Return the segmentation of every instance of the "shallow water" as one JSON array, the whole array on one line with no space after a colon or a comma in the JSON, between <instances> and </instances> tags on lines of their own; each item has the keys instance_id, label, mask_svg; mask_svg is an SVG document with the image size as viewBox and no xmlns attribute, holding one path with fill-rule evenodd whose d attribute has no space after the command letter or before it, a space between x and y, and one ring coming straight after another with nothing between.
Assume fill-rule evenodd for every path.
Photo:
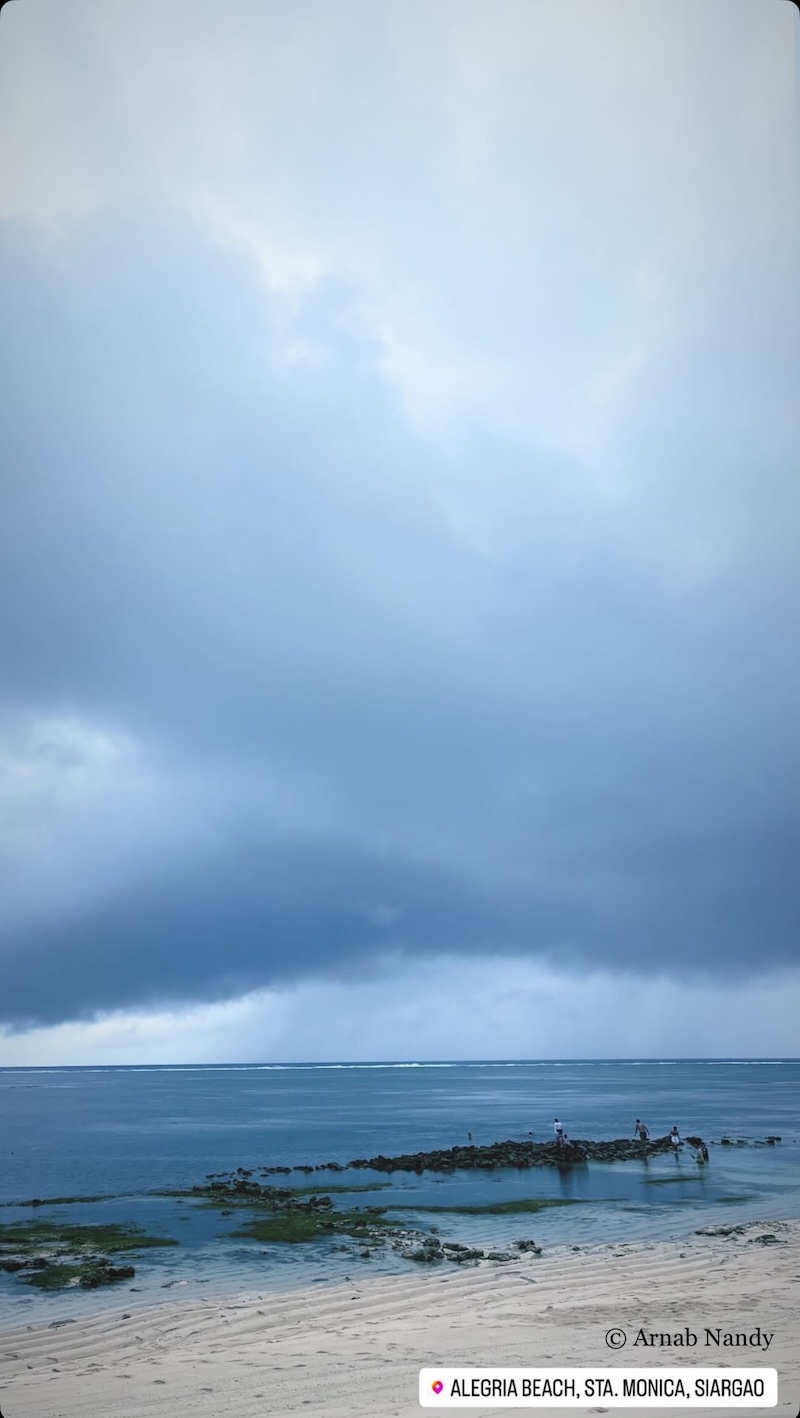
<instances>
[{"instance_id":1,"label":"shallow water","mask_svg":"<svg viewBox=\"0 0 800 1418\"><path fill-rule=\"evenodd\" d=\"M150 1302L179 1295L280 1288L373 1271L407 1270L410 1264L383 1247L364 1261L355 1253L332 1252L330 1241L268 1246L230 1236L243 1220L151 1192L202 1183L208 1173L246 1167L347 1162L350 1158L449 1147L471 1138L478 1145L509 1137L549 1139L556 1113L573 1137L631 1137L636 1116L644 1118L654 1136L665 1134L676 1121L684 1134L698 1133L710 1143L710 1166L700 1169L689 1152L627 1163L436 1176L396 1173L388 1178L369 1172L300 1174L271 1179L301 1185L391 1183L374 1192L336 1195L336 1205L401 1205L398 1216L412 1226L437 1226L442 1236L498 1248L527 1236L546 1247L683 1236L706 1224L800 1215L799 1062L667 1062L325 1066L0 1070L0 1217L3 1223L59 1214L72 1222L129 1221L180 1241L180 1247L143 1254L133 1283L101 1292L49 1295L30 1290L11 1277L0 1276L0 1321L38 1314L61 1317L106 1304ZM539 1213L497 1217L416 1211L417 1207L472 1205L529 1197L572 1202ZM107 1194L105 1202L33 1209L16 1206L22 1199ZM756 1146L768 1134L782 1135L777 1147ZM721 1136L744 1139L748 1145L722 1147Z\"/></svg>"}]
</instances>

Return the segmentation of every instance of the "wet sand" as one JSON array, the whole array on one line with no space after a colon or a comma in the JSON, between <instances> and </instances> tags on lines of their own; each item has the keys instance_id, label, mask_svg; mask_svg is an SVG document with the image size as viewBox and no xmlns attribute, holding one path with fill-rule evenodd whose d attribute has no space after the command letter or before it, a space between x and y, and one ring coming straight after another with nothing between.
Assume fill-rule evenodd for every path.
<instances>
[{"instance_id":1,"label":"wet sand","mask_svg":"<svg viewBox=\"0 0 800 1418\"><path fill-rule=\"evenodd\" d=\"M780 1377L779 1407L737 1411L796 1417L800 1398L800 1222L760 1223L732 1236L694 1236L682 1242L605 1246L579 1250L555 1249L506 1264L483 1263L471 1269L416 1271L401 1277L370 1278L367 1269L355 1270L355 1282L278 1294L236 1296L126 1311L122 1294L119 1307L63 1324L32 1324L0 1330L0 1410L5 1418L278 1418L302 1413L310 1418L410 1418L418 1413L418 1370L425 1365L624 1367L693 1366L776 1367ZM768 1350L706 1347L706 1326L725 1331L775 1333ZM638 1331L677 1332L687 1327L699 1337L696 1348L644 1348L633 1343ZM613 1325L627 1331L628 1345L616 1355L606 1347L605 1333ZM778 1243L761 1245L755 1238L770 1232ZM597 1405L573 1412L609 1411ZM488 1404L471 1413L498 1412ZM708 1411L725 1416L725 1406ZM662 1418L678 1410L661 1408Z\"/></svg>"}]
</instances>

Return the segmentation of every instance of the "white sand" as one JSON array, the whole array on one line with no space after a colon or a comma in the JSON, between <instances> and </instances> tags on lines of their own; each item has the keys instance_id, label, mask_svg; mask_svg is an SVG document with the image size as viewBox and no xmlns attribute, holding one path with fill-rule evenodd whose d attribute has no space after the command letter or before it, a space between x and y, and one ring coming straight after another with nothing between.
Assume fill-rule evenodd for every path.
<instances>
[{"instance_id":1,"label":"white sand","mask_svg":"<svg viewBox=\"0 0 800 1418\"><path fill-rule=\"evenodd\" d=\"M422 1412L417 1403L418 1368L431 1364L478 1366L668 1366L678 1364L777 1367L781 1388L778 1408L759 1411L795 1417L800 1409L800 1222L753 1224L744 1235L726 1239L694 1236L685 1242L556 1251L507 1264L370 1279L364 1266L356 1283L259 1297L164 1305L127 1314L121 1309L62 1325L29 1325L0 1333L0 1410L5 1418L245 1418L305 1414L312 1418L409 1418ZM775 1331L769 1351L711 1350L702 1344L706 1325L736 1331ZM695 1350L631 1348L637 1330L676 1331L688 1325L702 1341ZM619 1356L605 1346L605 1331L614 1324L628 1331L628 1346ZM763 1247L751 1238L770 1230L782 1243Z\"/></svg>"}]
</instances>

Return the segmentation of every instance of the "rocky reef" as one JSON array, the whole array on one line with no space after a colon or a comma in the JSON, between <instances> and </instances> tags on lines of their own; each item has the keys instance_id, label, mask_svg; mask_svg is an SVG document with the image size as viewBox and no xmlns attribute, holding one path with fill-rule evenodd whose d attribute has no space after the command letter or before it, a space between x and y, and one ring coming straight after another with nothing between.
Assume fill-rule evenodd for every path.
<instances>
[{"instance_id":1,"label":"rocky reef","mask_svg":"<svg viewBox=\"0 0 800 1418\"><path fill-rule=\"evenodd\" d=\"M264 1166L258 1170L264 1175L299 1173L340 1172L350 1169L368 1169L385 1173L400 1171L420 1173L425 1171L448 1172L465 1169L488 1170L503 1168L526 1169L534 1167L569 1167L589 1161L605 1162L630 1161L667 1153L673 1150L670 1136L666 1136L645 1142L627 1138L604 1141L572 1140L560 1146L553 1141L542 1142L508 1140L484 1146L468 1145L415 1153L352 1159L346 1164L335 1161L326 1163ZM718 1140L722 1146L774 1146L782 1141L780 1135L770 1135L762 1140L722 1137ZM705 1144L699 1136L688 1136L682 1141L693 1149L702 1149ZM252 1177L253 1171L239 1168L243 1184Z\"/></svg>"},{"instance_id":2,"label":"rocky reef","mask_svg":"<svg viewBox=\"0 0 800 1418\"><path fill-rule=\"evenodd\" d=\"M53 1220L0 1226L0 1271L16 1275L26 1284L45 1290L57 1290L74 1287L94 1289L135 1277L135 1267L115 1264L105 1252L140 1252L151 1248L177 1245L176 1240L147 1236L134 1226L103 1225L93 1226L66 1225Z\"/></svg>"},{"instance_id":3,"label":"rocky reef","mask_svg":"<svg viewBox=\"0 0 800 1418\"><path fill-rule=\"evenodd\" d=\"M299 1243L327 1239L341 1242L332 1246L333 1251L352 1253L366 1260L387 1244L404 1259L428 1265L447 1261L460 1265L485 1260L503 1262L527 1252L539 1255L542 1249L531 1238L515 1241L511 1252L490 1251L439 1237L437 1226L409 1228L390 1213L408 1211L408 1203L397 1201L389 1205L337 1209L331 1195L312 1192L310 1188L292 1188L256 1181L252 1169L238 1168L236 1173L208 1174L206 1186L197 1185L182 1195L202 1201L229 1216L243 1210L247 1219L232 1235L265 1243ZM510 1201L470 1205L413 1207L413 1211L491 1216L535 1213L550 1207L574 1204L563 1200L519 1198ZM376 1185L341 1189L349 1192L376 1189ZM263 1168L260 1175L269 1175L271 1169Z\"/></svg>"},{"instance_id":4,"label":"rocky reef","mask_svg":"<svg viewBox=\"0 0 800 1418\"><path fill-rule=\"evenodd\" d=\"M569 1167L590 1161L609 1162L634 1160L672 1151L669 1136L644 1143L623 1139L601 1142L582 1140L571 1141L566 1144L507 1141L484 1146L471 1145L418 1153L355 1159L347 1163L350 1168L369 1169L387 1173L403 1171L420 1173L424 1171L447 1172L466 1169L492 1170L502 1168L526 1169L536 1167Z\"/></svg>"}]
</instances>

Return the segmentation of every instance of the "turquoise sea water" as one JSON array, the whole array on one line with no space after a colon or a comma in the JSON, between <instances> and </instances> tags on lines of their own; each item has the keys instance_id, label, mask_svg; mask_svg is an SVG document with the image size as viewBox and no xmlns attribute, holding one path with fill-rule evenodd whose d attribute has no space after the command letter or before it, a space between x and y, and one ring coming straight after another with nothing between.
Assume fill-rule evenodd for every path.
<instances>
[{"instance_id":1,"label":"turquoise sea water","mask_svg":"<svg viewBox=\"0 0 800 1418\"><path fill-rule=\"evenodd\" d=\"M337 1196L337 1205L400 1204L409 1225L438 1225L442 1236L496 1246L530 1235L544 1246L683 1236L705 1224L800 1215L800 1061L724 1061L526 1062L493 1063L0 1069L0 1220L7 1222L57 1214L72 1221L132 1221L182 1242L178 1249L142 1255L132 1290L43 1296L0 1274L0 1322L36 1311L62 1315L80 1308L168 1298L174 1286L176 1295L292 1286L354 1273L410 1267L391 1252L367 1260L331 1251L330 1243L266 1246L229 1237L242 1221L152 1194L160 1189L191 1187L211 1173L246 1167L346 1164L351 1158L450 1147L471 1140L479 1145L508 1138L550 1140L554 1115L560 1116L572 1138L632 1137L636 1117L644 1118L655 1138L677 1123L683 1135L699 1134L710 1144L710 1166L699 1168L691 1153L628 1163L437 1176L394 1173L390 1179L370 1172L301 1174L277 1181L319 1186L391 1182L374 1192ZM528 1215L501 1218L415 1211L415 1207L471 1205L515 1198L566 1200L575 1204ZM30 1209L18 1205L26 1200L89 1194L109 1198L98 1203ZM776 1147L760 1145L770 1133L783 1139Z\"/></svg>"}]
</instances>

